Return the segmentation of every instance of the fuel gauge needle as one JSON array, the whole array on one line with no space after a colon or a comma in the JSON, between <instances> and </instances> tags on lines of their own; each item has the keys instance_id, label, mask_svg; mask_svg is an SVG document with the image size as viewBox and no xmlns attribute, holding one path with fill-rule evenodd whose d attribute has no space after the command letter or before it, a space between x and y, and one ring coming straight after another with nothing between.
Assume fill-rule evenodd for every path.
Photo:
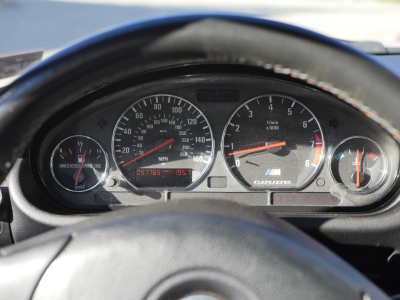
<instances>
[{"instance_id":1,"label":"fuel gauge needle","mask_svg":"<svg viewBox=\"0 0 400 300\"><path fill-rule=\"evenodd\" d=\"M244 153L258 151L273 148L277 147L286 146L286 142L279 142L281 143L277 143L265 146L253 148L245 150L243 150L235 152L229 153L230 157L232 155Z\"/></svg>"},{"instance_id":2,"label":"fuel gauge needle","mask_svg":"<svg viewBox=\"0 0 400 300\"><path fill-rule=\"evenodd\" d=\"M83 155L79 170L77 176L75 183L75 186L77 186L79 182L79 178L82 170L83 164L85 160L86 152L86 150L85 150Z\"/></svg>"},{"instance_id":3,"label":"fuel gauge needle","mask_svg":"<svg viewBox=\"0 0 400 300\"><path fill-rule=\"evenodd\" d=\"M356 163L357 169L357 184L356 182L357 187L360 187L360 166L359 153L359 149L357 149Z\"/></svg>"}]
</instances>

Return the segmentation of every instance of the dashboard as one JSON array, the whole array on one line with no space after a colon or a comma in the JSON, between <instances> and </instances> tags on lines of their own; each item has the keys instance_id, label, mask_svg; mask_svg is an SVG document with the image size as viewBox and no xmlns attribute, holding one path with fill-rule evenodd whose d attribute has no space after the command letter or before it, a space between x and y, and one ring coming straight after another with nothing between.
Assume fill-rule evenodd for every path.
<instances>
[{"instance_id":1,"label":"dashboard","mask_svg":"<svg viewBox=\"0 0 400 300\"><path fill-rule=\"evenodd\" d=\"M372 120L352 107L323 91L295 81L287 81L277 77L227 72L222 69L212 72L175 73L169 72L152 74L151 81L144 75L115 84L99 87L49 120L36 134L29 151L29 166L36 184L49 200L76 212L116 209L123 206L152 204L162 201L208 199L228 200L279 212L362 212L379 206L389 199L397 184L399 168L399 148L397 142Z\"/></svg>"}]
</instances>

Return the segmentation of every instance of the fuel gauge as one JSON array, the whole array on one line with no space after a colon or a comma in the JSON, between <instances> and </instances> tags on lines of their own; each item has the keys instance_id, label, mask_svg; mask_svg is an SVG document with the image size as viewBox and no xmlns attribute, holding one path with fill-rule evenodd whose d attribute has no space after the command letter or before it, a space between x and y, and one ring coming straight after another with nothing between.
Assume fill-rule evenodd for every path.
<instances>
[{"instance_id":1,"label":"fuel gauge","mask_svg":"<svg viewBox=\"0 0 400 300\"><path fill-rule=\"evenodd\" d=\"M354 136L341 141L334 149L330 159L331 169L331 173L336 182L344 184L348 189L354 192L367 193L372 192L380 186L386 176L387 170L387 163L385 155L382 150L376 142L368 138L360 136Z\"/></svg>"},{"instance_id":2,"label":"fuel gauge","mask_svg":"<svg viewBox=\"0 0 400 300\"><path fill-rule=\"evenodd\" d=\"M105 178L108 167L108 161L106 152L98 142L89 137L81 135L69 137L60 142L55 148L51 156L50 167L53 177L58 184L65 189L72 192L84 192L95 188Z\"/></svg>"}]
</instances>

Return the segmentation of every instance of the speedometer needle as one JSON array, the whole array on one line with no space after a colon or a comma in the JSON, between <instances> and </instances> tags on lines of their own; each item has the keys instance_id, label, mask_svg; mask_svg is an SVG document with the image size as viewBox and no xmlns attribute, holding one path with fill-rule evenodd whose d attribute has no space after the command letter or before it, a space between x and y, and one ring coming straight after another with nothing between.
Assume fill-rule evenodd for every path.
<instances>
[{"instance_id":1,"label":"speedometer needle","mask_svg":"<svg viewBox=\"0 0 400 300\"><path fill-rule=\"evenodd\" d=\"M173 142L175 140L172 138L163 143L150 150L143 154L139 156L127 163L122 166L124 167L128 165L145 156L165 146Z\"/></svg>"},{"instance_id":2,"label":"speedometer needle","mask_svg":"<svg viewBox=\"0 0 400 300\"><path fill-rule=\"evenodd\" d=\"M281 143L277 143L265 146L254 148L249 149L235 152L230 153L229 155L232 155L244 153L258 151L266 149L273 148L277 147L286 146L286 142L279 142Z\"/></svg>"},{"instance_id":3,"label":"speedometer needle","mask_svg":"<svg viewBox=\"0 0 400 300\"><path fill-rule=\"evenodd\" d=\"M78 184L80 175L82 170L83 164L85 160L86 152L86 150L85 150L83 155L79 170L77 176L75 183L75 186L79 185Z\"/></svg>"}]
</instances>

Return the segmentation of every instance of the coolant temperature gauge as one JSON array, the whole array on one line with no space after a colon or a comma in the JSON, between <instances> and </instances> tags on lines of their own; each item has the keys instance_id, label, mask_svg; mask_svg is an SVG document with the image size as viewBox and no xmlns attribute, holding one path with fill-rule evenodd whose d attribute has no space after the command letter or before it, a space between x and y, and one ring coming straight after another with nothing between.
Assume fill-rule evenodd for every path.
<instances>
[{"instance_id":1,"label":"coolant temperature gauge","mask_svg":"<svg viewBox=\"0 0 400 300\"><path fill-rule=\"evenodd\" d=\"M354 192L367 193L371 192L379 187L385 178L387 171L387 163L386 158L382 150L377 143L372 140L365 137L355 136L346 139L340 142L334 149L331 156L331 173L336 182L344 184L348 189Z\"/></svg>"}]
</instances>

